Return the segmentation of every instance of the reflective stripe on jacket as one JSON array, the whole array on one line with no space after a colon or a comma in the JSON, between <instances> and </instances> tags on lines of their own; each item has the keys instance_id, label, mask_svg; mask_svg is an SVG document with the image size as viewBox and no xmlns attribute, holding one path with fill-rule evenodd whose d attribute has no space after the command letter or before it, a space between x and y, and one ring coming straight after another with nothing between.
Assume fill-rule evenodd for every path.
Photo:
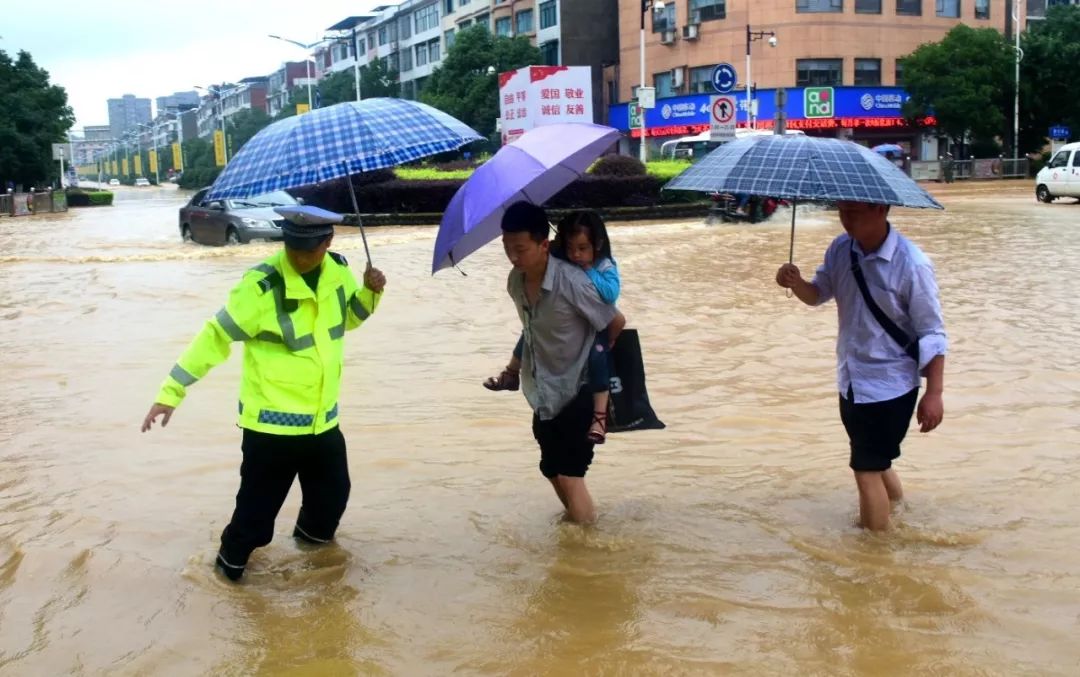
<instances>
[{"instance_id":1,"label":"reflective stripe on jacket","mask_svg":"<svg viewBox=\"0 0 1080 677\"><path fill-rule=\"evenodd\" d=\"M284 250L248 271L230 294L228 302L204 327L180 357L161 387L156 402L175 407L184 399L186 389L205 376L213 367L228 359L232 342L242 342L245 347L238 424L243 428L279 435L319 434L338 425L338 399L343 362L343 338L346 331L358 327L374 312L382 296L358 284L344 257L331 253L325 257L315 294L288 262Z\"/></svg>"}]
</instances>

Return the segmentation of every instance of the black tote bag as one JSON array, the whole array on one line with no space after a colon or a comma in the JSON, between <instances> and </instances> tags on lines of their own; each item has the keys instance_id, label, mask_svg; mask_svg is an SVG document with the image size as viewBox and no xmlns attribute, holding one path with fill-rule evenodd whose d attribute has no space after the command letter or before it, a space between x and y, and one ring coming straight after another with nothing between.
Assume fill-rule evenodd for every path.
<instances>
[{"instance_id":1,"label":"black tote bag","mask_svg":"<svg viewBox=\"0 0 1080 677\"><path fill-rule=\"evenodd\" d=\"M637 430L662 429L666 427L657 417L650 403L647 391L644 366L638 333L636 329L626 329L620 333L615 345L610 352L611 364L611 384L609 405L608 432L624 432Z\"/></svg>"}]
</instances>

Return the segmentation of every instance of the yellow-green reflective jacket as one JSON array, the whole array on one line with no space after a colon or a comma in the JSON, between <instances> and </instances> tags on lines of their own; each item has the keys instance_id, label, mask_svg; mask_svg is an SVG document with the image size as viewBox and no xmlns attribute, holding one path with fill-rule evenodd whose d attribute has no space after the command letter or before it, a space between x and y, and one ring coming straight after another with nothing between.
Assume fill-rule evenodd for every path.
<instances>
[{"instance_id":1,"label":"yellow-green reflective jacket","mask_svg":"<svg viewBox=\"0 0 1080 677\"><path fill-rule=\"evenodd\" d=\"M284 250L248 271L230 294L228 302L202 329L178 360L160 389L156 402L175 407L182 401L188 388L229 357L231 342L243 342L244 356L238 423L242 428L279 435L319 434L338 425L338 400L343 362L343 338L346 331L357 327L374 312L382 295L360 286L342 256L331 253L324 259L315 294L288 262Z\"/></svg>"}]
</instances>

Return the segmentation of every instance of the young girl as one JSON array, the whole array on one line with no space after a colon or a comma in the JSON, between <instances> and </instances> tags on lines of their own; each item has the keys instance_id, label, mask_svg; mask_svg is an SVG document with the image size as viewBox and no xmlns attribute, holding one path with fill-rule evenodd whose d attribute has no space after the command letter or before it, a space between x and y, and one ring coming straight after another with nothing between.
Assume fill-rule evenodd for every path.
<instances>
[{"instance_id":1,"label":"young girl","mask_svg":"<svg viewBox=\"0 0 1080 677\"><path fill-rule=\"evenodd\" d=\"M558 224L556 239L552 250L555 255L580 266L593 283L602 300L609 304L615 304L620 292L620 277L612 255L610 243L604 222L596 212L589 210L579 210L566 215ZM598 332L588 362L589 385L594 395L594 415L587 437L595 444L603 444L606 439L610 381L609 351L613 342L606 329ZM516 390L519 384L516 371L505 371L500 376L488 379L484 384L490 390ZM524 341L522 336L515 347L510 367L515 368L520 364Z\"/></svg>"}]
</instances>

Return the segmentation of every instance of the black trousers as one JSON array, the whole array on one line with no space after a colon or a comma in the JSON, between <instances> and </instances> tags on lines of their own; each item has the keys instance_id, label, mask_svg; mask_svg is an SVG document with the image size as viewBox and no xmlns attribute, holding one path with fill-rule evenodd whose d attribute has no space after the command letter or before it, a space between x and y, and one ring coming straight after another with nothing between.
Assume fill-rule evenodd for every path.
<instances>
[{"instance_id":1,"label":"black trousers","mask_svg":"<svg viewBox=\"0 0 1080 677\"><path fill-rule=\"evenodd\" d=\"M252 551L272 541L275 519L295 479L299 475L303 499L293 535L311 542L327 542L332 539L346 506L351 486L348 471L345 441L339 427L317 435L280 436L243 429L241 483L231 521L222 533L220 557L228 564L237 568L245 566Z\"/></svg>"}]
</instances>

